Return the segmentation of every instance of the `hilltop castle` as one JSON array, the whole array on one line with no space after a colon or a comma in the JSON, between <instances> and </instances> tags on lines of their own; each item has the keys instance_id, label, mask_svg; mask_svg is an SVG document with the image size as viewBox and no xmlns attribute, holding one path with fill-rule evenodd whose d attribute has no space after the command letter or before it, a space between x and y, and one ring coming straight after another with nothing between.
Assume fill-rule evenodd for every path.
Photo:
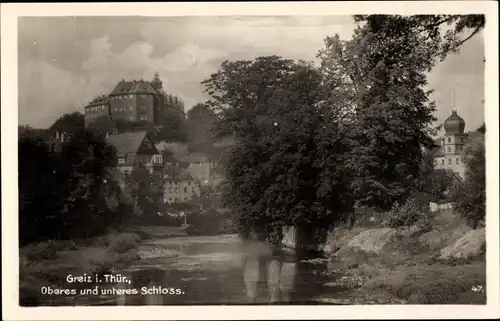
<instances>
[{"instance_id":1,"label":"hilltop castle","mask_svg":"<svg viewBox=\"0 0 500 321\"><path fill-rule=\"evenodd\" d=\"M86 126L98 118L105 117L115 120L119 119L134 122L138 122L142 121L154 124L158 124L161 118L161 114L165 105L165 93L162 82L159 78L158 73L155 73L155 78L151 81L137 80L131 81L120 81L115 87L109 95L100 96L91 101L85 108L85 122Z\"/></svg>"}]
</instances>

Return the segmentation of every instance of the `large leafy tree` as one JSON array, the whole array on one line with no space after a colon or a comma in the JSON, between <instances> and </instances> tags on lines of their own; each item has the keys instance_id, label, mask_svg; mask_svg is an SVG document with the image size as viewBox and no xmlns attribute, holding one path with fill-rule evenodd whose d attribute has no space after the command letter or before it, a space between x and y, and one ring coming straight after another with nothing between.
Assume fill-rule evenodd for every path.
<instances>
[{"instance_id":1,"label":"large leafy tree","mask_svg":"<svg viewBox=\"0 0 500 321\"><path fill-rule=\"evenodd\" d=\"M485 15L470 14L468 15L414 15L404 17L410 24L413 33L418 33L422 35L427 39L431 39L439 44L438 58L444 59L450 54L457 53L463 44L478 34L484 29L486 22ZM368 22L382 15L355 15L355 21L362 22Z\"/></svg>"},{"instance_id":2,"label":"large leafy tree","mask_svg":"<svg viewBox=\"0 0 500 321\"><path fill-rule=\"evenodd\" d=\"M118 192L114 179L109 169L116 165L116 153L113 147L107 144L102 136L86 130L79 130L74 133L70 140L63 144L57 171L61 184L59 188L60 202L62 209L60 213L60 219L63 224L63 231L70 235L86 236L90 233L108 225L112 218L112 214L108 209L103 191Z\"/></svg>"},{"instance_id":3,"label":"large leafy tree","mask_svg":"<svg viewBox=\"0 0 500 321\"><path fill-rule=\"evenodd\" d=\"M38 136L22 136L19 141L19 154L20 226L20 241L24 243L40 239L80 237L100 233L118 218L119 212L116 208L111 208L108 202L109 198L114 196L118 200L120 191L109 171L115 163L115 152L113 148L106 144L103 137L83 129L73 130L69 140L64 141L60 152L53 152L43 138Z\"/></svg>"},{"instance_id":4,"label":"large leafy tree","mask_svg":"<svg viewBox=\"0 0 500 321\"><path fill-rule=\"evenodd\" d=\"M472 227L476 228L485 221L486 209L486 175L485 150L484 137L477 137L467 146L464 155L464 159L466 166L465 177L464 181L460 181L453 185L450 194L452 200L454 204L454 208L459 214L463 216Z\"/></svg>"},{"instance_id":5,"label":"large leafy tree","mask_svg":"<svg viewBox=\"0 0 500 321\"><path fill-rule=\"evenodd\" d=\"M348 167L353 177L351 185L358 204L378 207L382 209L389 209L394 201L402 203L409 194L410 187L415 187L423 161L422 146L432 145L430 126L434 120L433 113L436 107L429 99L429 92L422 89L426 84L426 73L433 67L439 48L440 42L415 31L412 21L400 16L376 15L367 17L364 24L356 29L351 40L343 41L337 36L325 38L325 48L319 52L318 56L321 60L321 69L328 92L326 103L333 105L335 101L341 101L337 104L345 118L344 123L347 128L352 150Z\"/></svg>"},{"instance_id":6,"label":"large leafy tree","mask_svg":"<svg viewBox=\"0 0 500 321\"><path fill-rule=\"evenodd\" d=\"M326 227L337 217L335 213L341 212L343 196L346 190L339 173L342 165L339 161L342 157L344 150L339 138L338 122L334 121L335 115L321 103L322 90L320 73L309 64L290 60L275 56L268 56L249 61L224 62L219 71L203 82L212 99L208 102L216 111L220 120L219 127L226 133L231 133L235 139L235 144L229 148L226 161L227 184L225 184L224 200L233 209L240 232L244 235L253 230L272 241L280 240L282 227L288 225L307 225L311 231L320 226Z\"/></svg>"}]
</instances>

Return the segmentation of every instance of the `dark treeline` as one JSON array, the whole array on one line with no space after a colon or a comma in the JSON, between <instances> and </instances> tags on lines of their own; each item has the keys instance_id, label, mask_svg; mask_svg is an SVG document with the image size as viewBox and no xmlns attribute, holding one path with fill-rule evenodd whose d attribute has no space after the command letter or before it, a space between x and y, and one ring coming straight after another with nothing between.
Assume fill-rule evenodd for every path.
<instances>
[{"instance_id":1,"label":"dark treeline","mask_svg":"<svg viewBox=\"0 0 500 321\"><path fill-rule=\"evenodd\" d=\"M38 131L23 128L23 133L19 137L19 232L21 245L34 241L50 239L61 239L85 237L99 234L103 232L113 223L120 219L124 209L120 202L120 189L108 169L116 163L116 156L113 148L105 143L104 137L95 133L81 129L76 130L72 133L71 137L55 149L51 141Z\"/></svg>"}]
</instances>

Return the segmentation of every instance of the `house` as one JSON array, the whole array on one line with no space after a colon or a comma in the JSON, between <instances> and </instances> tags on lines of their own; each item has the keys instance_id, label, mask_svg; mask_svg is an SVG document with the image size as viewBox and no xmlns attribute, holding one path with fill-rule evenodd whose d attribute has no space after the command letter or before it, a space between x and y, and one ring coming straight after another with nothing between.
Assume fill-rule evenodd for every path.
<instances>
[{"instance_id":1,"label":"house","mask_svg":"<svg viewBox=\"0 0 500 321\"><path fill-rule=\"evenodd\" d=\"M133 170L135 166L140 165L144 166L152 173L162 168L163 164L162 156L155 147L150 135L145 131L140 131L136 132L116 133L107 136L107 142L116 149L117 161L117 168L122 173L129 173Z\"/></svg>"},{"instance_id":2,"label":"house","mask_svg":"<svg viewBox=\"0 0 500 321\"><path fill-rule=\"evenodd\" d=\"M164 202L173 203L184 203L189 201L194 197L199 195L200 191L200 187L198 182L184 169L177 166L167 165L169 166L165 166L163 173L163 177L165 181L164 190Z\"/></svg>"}]
</instances>

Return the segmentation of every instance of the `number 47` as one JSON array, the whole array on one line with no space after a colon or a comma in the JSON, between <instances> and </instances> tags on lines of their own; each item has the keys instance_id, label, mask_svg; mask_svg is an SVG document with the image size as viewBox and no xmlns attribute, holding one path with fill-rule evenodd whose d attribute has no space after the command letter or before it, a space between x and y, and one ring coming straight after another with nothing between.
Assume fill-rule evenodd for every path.
<instances>
[{"instance_id":1,"label":"number 47","mask_svg":"<svg viewBox=\"0 0 500 321\"><path fill-rule=\"evenodd\" d=\"M477 285L479 286L473 286L472 289L473 292L483 292L483 286Z\"/></svg>"}]
</instances>

